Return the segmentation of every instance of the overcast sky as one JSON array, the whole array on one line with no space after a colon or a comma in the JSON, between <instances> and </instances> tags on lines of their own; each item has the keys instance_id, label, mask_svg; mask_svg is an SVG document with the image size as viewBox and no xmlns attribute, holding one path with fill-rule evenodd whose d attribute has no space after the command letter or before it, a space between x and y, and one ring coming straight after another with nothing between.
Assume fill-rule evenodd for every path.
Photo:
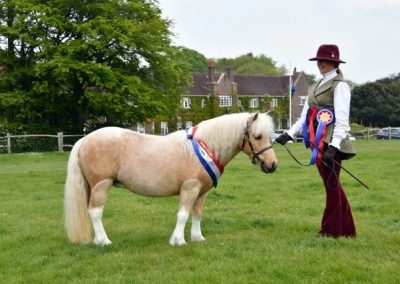
<instances>
[{"instance_id":1,"label":"overcast sky","mask_svg":"<svg viewBox=\"0 0 400 284\"><path fill-rule=\"evenodd\" d=\"M347 61L340 66L346 78L358 83L363 83L385 77L391 74L400 73L400 0L339 0L333 1L311 0L169 0L158 0L164 17L174 21L173 30L175 34L174 43L198 51L208 58L235 57L251 52L255 55L265 54L275 60L278 66L283 65L289 69L295 67L308 73L319 75L315 62L308 61L308 59L315 56L318 46L324 43L333 43L339 46L342 60Z\"/></svg>"}]
</instances>

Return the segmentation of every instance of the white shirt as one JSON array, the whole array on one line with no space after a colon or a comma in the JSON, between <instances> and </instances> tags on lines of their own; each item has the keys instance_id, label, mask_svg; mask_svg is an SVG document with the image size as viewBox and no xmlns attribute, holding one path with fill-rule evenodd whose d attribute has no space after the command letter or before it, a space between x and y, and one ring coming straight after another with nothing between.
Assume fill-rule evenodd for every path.
<instances>
[{"instance_id":1,"label":"white shirt","mask_svg":"<svg viewBox=\"0 0 400 284\"><path fill-rule=\"evenodd\" d=\"M331 143L328 145L331 145L340 150L340 144L342 140L346 138L350 129L349 121L351 94L349 85L345 82L339 82L336 87L334 91L334 104L335 122L333 130L333 135ZM303 108L300 119L295 122L287 133L293 138L296 134L301 132L303 123L305 122L307 114L309 108L308 101L308 96ZM318 87L337 76L336 68L333 70L323 74L323 78Z\"/></svg>"}]
</instances>

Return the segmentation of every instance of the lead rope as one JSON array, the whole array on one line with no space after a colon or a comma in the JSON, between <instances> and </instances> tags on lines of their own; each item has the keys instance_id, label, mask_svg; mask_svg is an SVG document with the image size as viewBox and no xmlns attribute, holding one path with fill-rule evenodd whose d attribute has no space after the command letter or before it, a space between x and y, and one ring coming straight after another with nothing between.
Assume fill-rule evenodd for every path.
<instances>
[{"instance_id":1,"label":"lead rope","mask_svg":"<svg viewBox=\"0 0 400 284\"><path fill-rule=\"evenodd\" d=\"M357 181L367 189L369 189L369 187L362 181L336 161L335 160L331 160L347 173L354 179ZM295 162L302 166L310 166L310 164L304 164L299 161L293 154L289 149L286 144L284 145L288 152ZM333 173L334 174L335 174L337 179L337 176L334 171L333 166L332 164L332 166L323 161L321 162L323 162L325 166L329 167L332 170L331 177ZM314 147L317 147L318 151L322 152L322 153L324 152L320 149L314 143ZM330 178L329 176L328 181ZM310 142L312 143L311 140Z\"/></svg>"},{"instance_id":2,"label":"lead rope","mask_svg":"<svg viewBox=\"0 0 400 284\"><path fill-rule=\"evenodd\" d=\"M328 188L332 190L335 190L339 188L339 185L338 185L334 188L333 189L330 185L329 187L329 181L333 175L335 176L338 181L339 181L339 179L335 172L333 167L333 163L330 165L324 161L322 161L323 164L330 169L331 169L331 172L326 182L327 182ZM309 164L305 164L300 162L289 149L286 144L284 145L287 151L294 161L298 164L302 166L312 166ZM334 162L336 162L335 160Z\"/></svg>"}]
</instances>

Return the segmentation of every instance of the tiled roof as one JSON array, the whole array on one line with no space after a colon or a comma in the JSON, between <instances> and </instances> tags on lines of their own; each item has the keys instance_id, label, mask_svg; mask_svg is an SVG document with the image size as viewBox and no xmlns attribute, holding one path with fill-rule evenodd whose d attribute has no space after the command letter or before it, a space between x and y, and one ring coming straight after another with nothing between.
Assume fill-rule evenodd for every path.
<instances>
[{"instance_id":1,"label":"tiled roof","mask_svg":"<svg viewBox=\"0 0 400 284\"><path fill-rule=\"evenodd\" d=\"M234 80L237 84L238 95L263 95L268 94L274 96L282 96L287 94L288 90L289 80L289 76L263 76L241 75L238 74L234 76Z\"/></svg>"},{"instance_id":2,"label":"tiled roof","mask_svg":"<svg viewBox=\"0 0 400 284\"><path fill-rule=\"evenodd\" d=\"M189 88L188 92L192 95L196 95L198 96L203 95L207 95L210 91L210 89L208 85L207 86L208 78L207 73L203 73L193 72L192 75L192 84Z\"/></svg>"},{"instance_id":3,"label":"tiled roof","mask_svg":"<svg viewBox=\"0 0 400 284\"><path fill-rule=\"evenodd\" d=\"M192 83L188 91L191 95L196 95L200 96L200 95L204 96L209 94L211 89L209 85L208 86L209 81L207 73L193 72L192 73ZM214 73L214 83L216 84L221 75L222 74L216 73Z\"/></svg>"},{"instance_id":4,"label":"tiled roof","mask_svg":"<svg viewBox=\"0 0 400 284\"><path fill-rule=\"evenodd\" d=\"M261 96L265 95L278 96L283 96L287 95L289 86L289 75L277 76L259 76L251 75L235 74L233 80L233 81L237 87L237 92L239 96ZM210 95L211 87L209 84L208 73L192 72L192 84L188 90L189 95L199 96ZM300 73L295 73L292 77L293 83L299 77ZM214 82L217 83L220 73L214 73ZM222 87L221 85L218 89Z\"/></svg>"}]
</instances>

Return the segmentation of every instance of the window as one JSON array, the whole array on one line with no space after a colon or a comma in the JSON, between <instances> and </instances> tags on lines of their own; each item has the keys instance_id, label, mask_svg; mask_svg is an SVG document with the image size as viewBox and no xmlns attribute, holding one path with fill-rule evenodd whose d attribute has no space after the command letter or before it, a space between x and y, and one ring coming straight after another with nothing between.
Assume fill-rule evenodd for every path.
<instances>
[{"instance_id":1,"label":"window","mask_svg":"<svg viewBox=\"0 0 400 284\"><path fill-rule=\"evenodd\" d=\"M302 96L298 97L300 98L300 103L299 104L300 106L304 106L307 98L307 96Z\"/></svg>"},{"instance_id":2,"label":"window","mask_svg":"<svg viewBox=\"0 0 400 284\"><path fill-rule=\"evenodd\" d=\"M182 123L183 122L179 121L177 123L177 130L181 130L182 128Z\"/></svg>"},{"instance_id":3,"label":"window","mask_svg":"<svg viewBox=\"0 0 400 284\"><path fill-rule=\"evenodd\" d=\"M145 133L145 128L144 124L141 123L137 123L137 132L141 133Z\"/></svg>"},{"instance_id":4,"label":"window","mask_svg":"<svg viewBox=\"0 0 400 284\"><path fill-rule=\"evenodd\" d=\"M185 109L189 109L191 105L191 101L189 97L182 97L181 101L182 105L183 108Z\"/></svg>"},{"instance_id":5,"label":"window","mask_svg":"<svg viewBox=\"0 0 400 284\"><path fill-rule=\"evenodd\" d=\"M186 129L188 129L193 126L193 122L191 121L186 121Z\"/></svg>"},{"instance_id":6,"label":"window","mask_svg":"<svg viewBox=\"0 0 400 284\"><path fill-rule=\"evenodd\" d=\"M204 108L206 105L206 100L207 99L203 98L201 100L201 108Z\"/></svg>"},{"instance_id":7,"label":"window","mask_svg":"<svg viewBox=\"0 0 400 284\"><path fill-rule=\"evenodd\" d=\"M220 102L219 106L222 107L232 106L232 100L231 96L219 96L219 100Z\"/></svg>"},{"instance_id":8,"label":"window","mask_svg":"<svg viewBox=\"0 0 400 284\"><path fill-rule=\"evenodd\" d=\"M164 135L168 134L168 122L161 122L161 134Z\"/></svg>"},{"instance_id":9,"label":"window","mask_svg":"<svg viewBox=\"0 0 400 284\"><path fill-rule=\"evenodd\" d=\"M276 98L272 98L271 105L272 108L274 108L278 106L278 99Z\"/></svg>"},{"instance_id":10,"label":"window","mask_svg":"<svg viewBox=\"0 0 400 284\"><path fill-rule=\"evenodd\" d=\"M251 98L250 101L250 108L257 108L259 105L259 99L257 98Z\"/></svg>"}]
</instances>

